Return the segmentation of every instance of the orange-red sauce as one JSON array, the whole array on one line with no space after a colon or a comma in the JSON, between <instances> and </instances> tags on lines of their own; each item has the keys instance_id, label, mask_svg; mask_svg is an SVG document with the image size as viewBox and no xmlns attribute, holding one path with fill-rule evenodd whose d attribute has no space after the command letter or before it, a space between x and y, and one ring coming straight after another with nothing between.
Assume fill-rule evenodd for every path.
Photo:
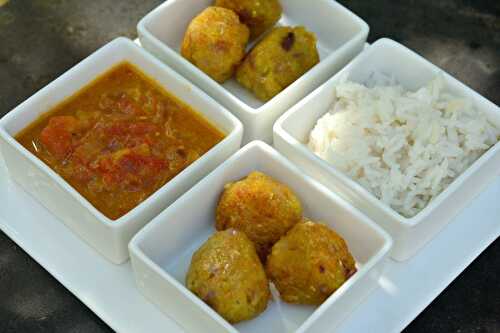
<instances>
[{"instance_id":1,"label":"orange-red sauce","mask_svg":"<svg viewBox=\"0 0 500 333\"><path fill-rule=\"evenodd\" d=\"M18 134L16 138L22 145L38 157L60 175L101 212L110 219L116 219L124 215L148 197L207 151L223 139L224 135L206 120L143 74L131 64L125 62L118 65L98 78L73 96L55 107Z\"/></svg>"}]
</instances>

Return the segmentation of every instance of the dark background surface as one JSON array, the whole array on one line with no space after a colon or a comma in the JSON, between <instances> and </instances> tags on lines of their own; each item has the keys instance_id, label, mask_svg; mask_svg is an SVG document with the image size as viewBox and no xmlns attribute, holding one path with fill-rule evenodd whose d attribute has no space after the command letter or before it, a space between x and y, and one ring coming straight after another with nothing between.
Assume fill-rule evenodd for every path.
<instances>
[{"instance_id":1,"label":"dark background surface","mask_svg":"<svg viewBox=\"0 0 500 333\"><path fill-rule=\"evenodd\" d=\"M120 35L136 38L135 26L138 20L162 1L158 0L85 0L12 0L0 9L0 117L102 45ZM500 1L462 0L378 0L341 0L340 2L363 18L371 27L369 42L382 37L389 37L403 43L461 80L494 102L500 105ZM0 231L0 332L111 332L109 328L86 307ZM427 332L487 333L500 333L500 243L498 239L438 297L405 331L406 333Z\"/></svg>"}]
</instances>

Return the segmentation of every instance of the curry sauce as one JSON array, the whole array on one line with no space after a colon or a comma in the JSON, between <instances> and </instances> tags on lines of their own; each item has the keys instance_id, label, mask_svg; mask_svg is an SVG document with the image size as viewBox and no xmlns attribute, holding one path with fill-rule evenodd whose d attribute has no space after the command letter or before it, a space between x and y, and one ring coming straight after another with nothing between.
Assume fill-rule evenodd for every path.
<instances>
[{"instance_id":1,"label":"curry sauce","mask_svg":"<svg viewBox=\"0 0 500 333\"><path fill-rule=\"evenodd\" d=\"M223 139L224 135L205 119L185 104L167 92L130 63L124 62L105 73L71 97L55 107L18 134L16 138L23 146L39 158L61 176L103 214L112 220L117 219L131 210Z\"/></svg>"}]
</instances>

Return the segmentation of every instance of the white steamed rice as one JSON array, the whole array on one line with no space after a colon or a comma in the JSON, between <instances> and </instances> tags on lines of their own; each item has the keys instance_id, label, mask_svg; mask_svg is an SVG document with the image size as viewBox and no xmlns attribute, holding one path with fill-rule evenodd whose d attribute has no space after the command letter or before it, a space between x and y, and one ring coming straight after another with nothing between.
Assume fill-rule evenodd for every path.
<instances>
[{"instance_id":1,"label":"white steamed rice","mask_svg":"<svg viewBox=\"0 0 500 333\"><path fill-rule=\"evenodd\" d=\"M455 97L445 91L443 78L439 76L417 92L409 92L397 85L368 87L352 82L343 82L335 87L335 100L328 113L319 119L311 133L308 145L311 150L356 181L385 203L404 216L410 218L420 211L487 150L497 142L500 135L500 130L496 127L466 99Z\"/></svg>"}]
</instances>

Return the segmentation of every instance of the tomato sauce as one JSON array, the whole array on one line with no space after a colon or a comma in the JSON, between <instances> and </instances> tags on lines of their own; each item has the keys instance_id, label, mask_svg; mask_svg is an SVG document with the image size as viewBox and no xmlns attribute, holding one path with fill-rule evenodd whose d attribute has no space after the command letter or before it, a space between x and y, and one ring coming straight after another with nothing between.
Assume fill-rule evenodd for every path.
<instances>
[{"instance_id":1,"label":"tomato sauce","mask_svg":"<svg viewBox=\"0 0 500 333\"><path fill-rule=\"evenodd\" d=\"M224 135L205 119L142 73L131 64L123 62L99 77L83 89L42 116L16 136L17 140L61 176L103 214L114 221L131 210L223 139Z\"/></svg>"}]
</instances>

